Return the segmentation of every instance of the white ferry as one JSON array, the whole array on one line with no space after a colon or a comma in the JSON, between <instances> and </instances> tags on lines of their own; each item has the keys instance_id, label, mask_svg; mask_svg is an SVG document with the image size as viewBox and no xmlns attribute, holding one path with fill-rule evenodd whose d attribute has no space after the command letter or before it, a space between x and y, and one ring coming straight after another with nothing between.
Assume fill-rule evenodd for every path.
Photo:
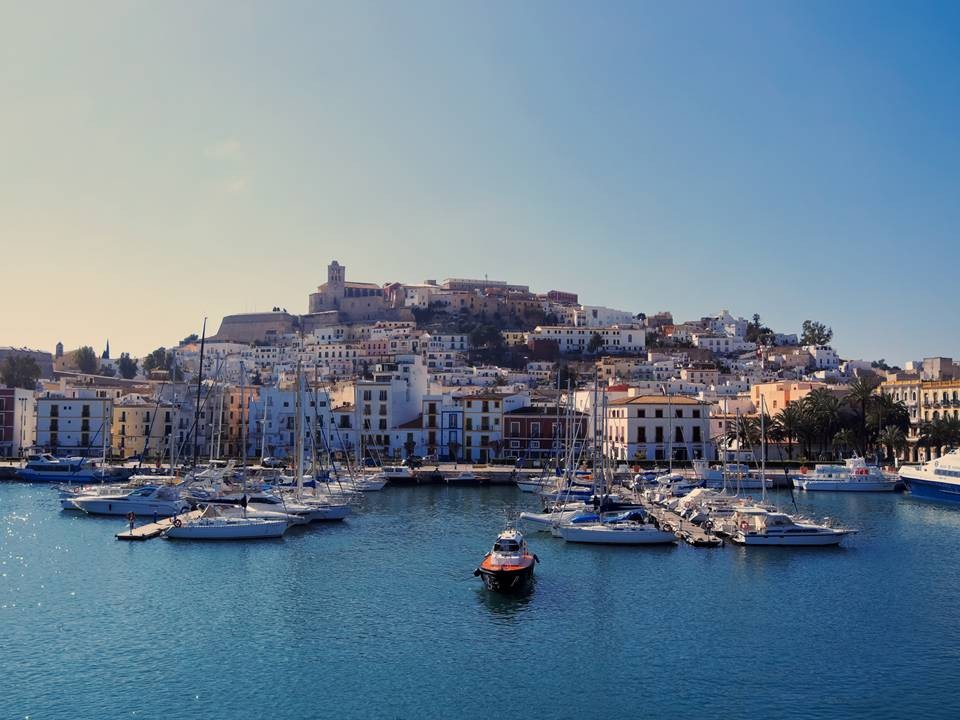
<instances>
[{"instance_id":1,"label":"white ferry","mask_svg":"<svg viewBox=\"0 0 960 720\"><path fill-rule=\"evenodd\" d=\"M911 495L924 499L952 502L960 502L960 450L954 450L938 458L916 467L901 466L899 474Z\"/></svg>"},{"instance_id":2,"label":"white ferry","mask_svg":"<svg viewBox=\"0 0 960 720\"><path fill-rule=\"evenodd\" d=\"M894 491L899 483L898 478L885 475L877 466L868 466L863 458L855 457L846 460L844 465L828 464L817 464L812 473L804 473L792 479L794 487L807 491L884 492Z\"/></svg>"}]
</instances>

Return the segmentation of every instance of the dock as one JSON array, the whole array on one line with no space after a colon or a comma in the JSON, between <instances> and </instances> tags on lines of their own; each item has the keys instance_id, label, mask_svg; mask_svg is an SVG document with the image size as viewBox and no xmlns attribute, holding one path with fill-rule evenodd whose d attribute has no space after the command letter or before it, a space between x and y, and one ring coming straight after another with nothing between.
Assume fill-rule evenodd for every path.
<instances>
[{"instance_id":1,"label":"dock","mask_svg":"<svg viewBox=\"0 0 960 720\"><path fill-rule=\"evenodd\" d=\"M201 510L194 510L177 516L161 519L156 522L146 524L116 534L117 540L140 541L151 539L160 535L163 531L171 526L176 518L178 518L183 521L190 520L200 517L204 511Z\"/></svg>"},{"instance_id":2,"label":"dock","mask_svg":"<svg viewBox=\"0 0 960 720\"><path fill-rule=\"evenodd\" d=\"M661 528L674 531L677 537L696 547L721 547L725 542L717 535L708 532L688 520L684 520L680 515L670 510L644 502L644 509L660 523Z\"/></svg>"}]
</instances>

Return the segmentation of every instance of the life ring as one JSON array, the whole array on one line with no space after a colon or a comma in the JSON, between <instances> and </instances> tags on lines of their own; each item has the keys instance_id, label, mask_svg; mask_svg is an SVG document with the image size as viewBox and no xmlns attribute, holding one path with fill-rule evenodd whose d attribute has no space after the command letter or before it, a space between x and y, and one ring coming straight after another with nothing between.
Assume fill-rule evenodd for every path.
<instances>
[{"instance_id":1,"label":"life ring","mask_svg":"<svg viewBox=\"0 0 960 720\"><path fill-rule=\"evenodd\" d=\"M801 466L800 471L800 473L804 475L808 473L808 468L805 466Z\"/></svg>"},{"instance_id":2,"label":"life ring","mask_svg":"<svg viewBox=\"0 0 960 720\"><path fill-rule=\"evenodd\" d=\"M127 513L126 518L131 523L135 521L135 513L131 511Z\"/></svg>"},{"instance_id":3,"label":"life ring","mask_svg":"<svg viewBox=\"0 0 960 720\"><path fill-rule=\"evenodd\" d=\"M744 531L746 531L747 530L749 526L748 522L744 520L745 521L741 521L740 525L740 529Z\"/></svg>"},{"instance_id":4,"label":"life ring","mask_svg":"<svg viewBox=\"0 0 960 720\"><path fill-rule=\"evenodd\" d=\"M177 528L179 528L182 526L182 522L179 518L175 518L173 522L173 526Z\"/></svg>"}]
</instances>

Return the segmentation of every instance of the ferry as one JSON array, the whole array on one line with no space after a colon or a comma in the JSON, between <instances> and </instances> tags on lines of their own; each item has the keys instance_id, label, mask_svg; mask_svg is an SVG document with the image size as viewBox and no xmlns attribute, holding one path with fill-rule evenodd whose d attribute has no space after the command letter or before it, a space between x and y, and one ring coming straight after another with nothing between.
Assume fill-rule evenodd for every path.
<instances>
[{"instance_id":1,"label":"ferry","mask_svg":"<svg viewBox=\"0 0 960 720\"><path fill-rule=\"evenodd\" d=\"M110 473L104 469L99 468L95 463L86 458L79 457L65 458L59 458L49 453L28 456L26 465L17 472L17 477L21 480L31 482L86 482Z\"/></svg>"},{"instance_id":2,"label":"ferry","mask_svg":"<svg viewBox=\"0 0 960 720\"><path fill-rule=\"evenodd\" d=\"M938 501L955 502L960 502L960 450L954 450L939 458L931 460L917 467L902 466L899 475L910 494L918 498Z\"/></svg>"},{"instance_id":3,"label":"ferry","mask_svg":"<svg viewBox=\"0 0 960 720\"><path fill-rule=\"evenodd\" d=\"M801 475L793 478L794 487L807 491L884 492L894 491L900 482L896 477L888 477L877 466L868 466L863 458L855 457L846 460L844 465L826 464L817 464L812 473L805 472L805 468L801 470Z\"/></svg>"}]
</instances>

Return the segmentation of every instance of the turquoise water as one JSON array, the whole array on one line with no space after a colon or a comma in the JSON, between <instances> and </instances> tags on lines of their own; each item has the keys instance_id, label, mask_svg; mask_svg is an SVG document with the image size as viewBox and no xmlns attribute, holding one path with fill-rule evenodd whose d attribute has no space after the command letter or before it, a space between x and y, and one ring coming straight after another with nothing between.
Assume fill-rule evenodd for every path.
<instances>
[{"instance_id":1,"label":"turquoise water","mask_svg":"<svg viewBox=\"0 0 960 720\"><path fill-rule=\"evenodd\" d=\"M960 511L890 495L799 495L800 509L862 528L845 549L719 548L596 548L567 545L546 535L529 535L530 546L541 558L534 592L527 599L505 599L486 593L471 573L510 513L534 506L534 499L511 488L393 488L367 497L363 508L345 524L292 529L284 540L241 544L123 543L112 538L123 522L61 513L52 488L0 484L0 718L464 718L717 717L721 718L960 717L960 629L952 622L960 596Z\"/></svg>"}]
</instances>

